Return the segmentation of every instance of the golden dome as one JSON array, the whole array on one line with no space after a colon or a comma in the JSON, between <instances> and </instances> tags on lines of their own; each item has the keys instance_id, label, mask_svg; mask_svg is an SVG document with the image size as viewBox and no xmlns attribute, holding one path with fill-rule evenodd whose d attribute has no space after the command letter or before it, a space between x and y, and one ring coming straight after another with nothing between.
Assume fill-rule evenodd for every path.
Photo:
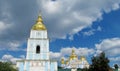
<instances>
[{"instance_id":1,"label":"golden dome","mask_svg":"<svg viewBox=\"0 0 120 71\"><path fill-rule=\"evenodd\" d=\"M40 16L38 16L38 18L36 22L37 23L33 25L32 30L46 30L46 28L44 24L43 23L42 17Z\"/></svg>"},{"instance_id":2,"label":"golden dome","mask_svg":"<svg viewBox=\"0 0 120 71\"><path fill-rule=\"evenodd\" d=\"M61 62L61 64L64 64L64 59L62 57Z\"/></svg>"},{"instance_id":3,"label":"golden dome","mask_svg":"<svg viewBox=\"0 0 120 71\"><path fill-rule=\"evenodd\" d=\"M71 55L69 59L69 60L73 60L73 56Z\"/></svg>"},{"instance_id":4,"label":"golden dome","mask_svg":"<svg viewBox=\"0 0 120 71\"><path fill-rule=\"evenodd\" d=\"M83 56L81 56L81 60L83 61L87 59Z\"/></svg>"},{"instance_id":5,"label":"golden dome","mask_svg":"<svg viewBox=\"0 0 120 71\"><path fill-rule=\"evenodd\" d=\"M69 62L69 60L67 60L66 63L67 65Z\"/></svg>"},{"instance_id":6,"label":"golden dome","mask_svg":"<svg viewBox=\"0 0 120 71\"><path fill-rule=\"evenodd\" d=\"M72 53L69 59L71 60L76 59L77 59L77 55L75 53L74 49L72 49Z\"/></svg>"}]
</instances>

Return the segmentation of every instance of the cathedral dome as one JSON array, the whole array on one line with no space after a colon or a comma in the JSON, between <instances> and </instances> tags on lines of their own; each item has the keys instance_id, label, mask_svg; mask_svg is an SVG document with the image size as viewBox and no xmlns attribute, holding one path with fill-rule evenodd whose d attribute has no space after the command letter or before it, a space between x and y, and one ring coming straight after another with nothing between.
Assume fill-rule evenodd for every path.
<instances>
[{"instance_id":1,"label":"cathedral dome","mask_svg":"<svg viewBox=\"0 0 120 71\"><path fill-rule=\"evenodd\" d=\"M78 59L76 58L79 56L76 55L74 50L72 50L72 55L71 53L70 60Z\"/></svg>"},{"instance_id":2,"label":"cathedral dome","mask_svg":"<svg viewBox=\"0 0 120 71\"><path fill-rule=\"evenodd\" d=\"M86 61L86 60L85 56L81 56L80 60L85 61Z\"/></svg>"},{"instance_id":3,"label":"cathedral dome","mask_svg":"<svg viewBox=\"0 0 120 71\"><path fill-rule=\"evenodd\" d=\"M34 26L33 24L32 30L46 30L46 28L44 24L43 23L42 17L40 16L38 16L38 18L35 24Z\"/></svg>"},{"instance_id":4,"label":"cathedral dome","mask_svg":"<svg viewBox=\"0 0 120 71\"><path fill-rule=\"evenodd\" d=\"M61 62L61 64L64 64L64 59L62 57Z\"/></svg>"}]
</instances>

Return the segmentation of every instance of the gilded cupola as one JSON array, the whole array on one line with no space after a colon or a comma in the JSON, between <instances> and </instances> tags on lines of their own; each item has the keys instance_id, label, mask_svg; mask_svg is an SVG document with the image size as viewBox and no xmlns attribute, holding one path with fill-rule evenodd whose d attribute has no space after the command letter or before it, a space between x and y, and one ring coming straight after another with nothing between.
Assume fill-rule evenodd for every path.
<instances>
[{"instance_id":1,"label":"gilded cupola","mask_svg":"<svg viewBox=\"0 0 120 71\"><path fill-rule=\"evenodd\" d=\"M86 60L85 56L81 56L80 60L85 61Z\"/></svg>"},{"instance_id":2,"label":"gilded cupola","mask_svg":"<svg viewBox=\"0 0 120 71\"><path fill-rule=\"evenodd\" d=\"M74 49L73 49L69 59L72 60L74 59L78 59L78 57L75 53Z\"/></svg>"},{"instance_id":3,"label":"gilded cupola","mask_svg":"<svg viewBox=\"0 0 120 71\"><path fill-rule=\"evenodd\" d=\"M61 59L61 64L64 64L64 58Z\"/></svg>"},{"instance_id":4,"label":"gilded cupola","mask_svg":"<svg viewBox=\"0 0 120 71\"><path fill-rule=\"evenodd\" d=\"M36 23L33 25L32 30L46 30L46 28L44 24L43 23L42 16L39 15L37 21L36 19Z\"/></svg>"},{"instance_id":5,"label":"gilded cupola","mask_svg":"<svg viewBox=\"0 0 120 71\"><path fill-rule=\"evenodd\" d=\"M66 63L67 65L69 62L69 60L67 60Z\"/></svg>"}]
</instances>

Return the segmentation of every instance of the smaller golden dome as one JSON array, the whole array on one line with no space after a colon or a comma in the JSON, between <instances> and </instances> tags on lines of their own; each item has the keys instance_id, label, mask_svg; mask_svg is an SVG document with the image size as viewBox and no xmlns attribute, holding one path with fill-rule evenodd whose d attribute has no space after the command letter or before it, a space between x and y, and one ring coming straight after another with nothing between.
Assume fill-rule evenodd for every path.
<instances>
[{"instance_id":1,"label":"smaller golden dome","mask_svg":"<svg viewBox=\"0 0 120 71\"><path fill-rule=\"evenodd\" d=\"M61 64L64 64L64 59L62 57L61 62Z\"/></svg>"},{"instance_id":2,"label":"smaller golden dome","mask_svg":"<svg viewBox=\"0 0 120 71\"><path fill-rule=\"evenodd\" d=\"M81 56L80 60L84 61L85 60L87 59L83 56Z\"/></svg>"},{"instance_id":3,"label":"smaller golden dome","mask_svg":"<svg viewBox=\"0 0 120 71\"><path fill-rule=\"evenodd\" d=\"M74 59L70 56L69 61L70 59L70 61Z\"/></svg>"},{"instance_id":4,"label":"smaller golden dome","mask_svg":"<svg viewBox=\"0 0 120 71\"><path fill-rule=\"evenodd\" d=\"M46 28L44 24L43 23L42 17L40 16L39 15L35 25L33 25L32 30L46 30Z\"/></svg>"},{"instance_id":5,"label":"smaller golden dome","mask_svg":"<svg viewBox=\"0 0 120 71\"><path fill-rule=\"evenodd\" d=\"M77 54L76 56L75 52L73 48L72 51L70 58L69 57L70 60L77 59Z\"/></svg>"},{"instance_id":6,"label":"smaller golden dome","mask_svg":"<svg viewBox=\"0 0 120 71\"><path fill-rule=\"evenodd\" d=\"M69 60L68 61L67 59L66 64L68 64Z\"/></svg>"}]
</instances>

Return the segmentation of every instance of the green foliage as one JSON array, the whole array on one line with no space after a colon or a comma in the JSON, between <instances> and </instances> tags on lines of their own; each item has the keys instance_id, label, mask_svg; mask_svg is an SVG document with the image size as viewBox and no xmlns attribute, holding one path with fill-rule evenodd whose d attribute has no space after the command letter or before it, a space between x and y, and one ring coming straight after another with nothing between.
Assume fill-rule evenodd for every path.
<instances>
[{"instance_id":1,"label":"green foliage","mask_svg":"<svg viewBox=\"0 0 120 71\"><path fill-rule=\"evenodd\" d=\"M103 51L100 55L92 58L92 65L91 63L89 71L109 71L110 68L108 62L109 64L109 61L107 57L106 57L104 52Z\"/></svg>"},{"instance_id":2,"label":"green foliage","mask_svg":"<svg viewBox=\"0 0 120 71\"><path fill-rule=\"evenodd\" d=\"M119 68L117 64L114 65L115 69L118 69Z\"/></svg>"},{"instance_id":3,"label":"green foliage","mask_svg":"<svg viewBox=\"0 0 120 71\"><path fill-rule=\"evenodd\" d=\"M58 66L58 69L62 69L62 67Z\"/></svg>"},{"instance_id":4,"label":"green foliage","mask_svg":"<svg viewBox=\"0 0 120 71\"><path fill-rule=\"evenodd\" d=\"M58 69L58 71L71 71L71 69Z\"/></svg>"},{"instance_id":5,"label":"green foliage","mask_svg":"<svg viewBox=\"0 0 120 71\"><path fill-rule=\"evenodd\" d=\"M89 71L89 69L87 68L83 68L82 71Z\"/></svg>"},{"instance_id":6,"label":"green foliage","mask_svg":"<svg viewBox=\"0 0 120 71\"><path fill-rule=\"evenodd\" d=\"M0 71L18 71L12 67L12 63L8 62L0 62Z\"/></svg>"},{"instance_id":7,"label":"green foliage","mask_svg":"<svg viewBox=\"0 0 120 71\"><path fill-rule=\"evenodd\" d=\"M118 71L119 66L116 64L114 65L115 71Z\"/></svg>"},{"instance_id":8,"label":"green foliage","mask_svg":"<svg viewBox=\"0 0 120 71\"><path fill-rule=\"evenodd\" d=\"M77 71L89 71L89 69L88 68L84 68L82 69L78 68Z\"/></svg>"}]
</instances>

